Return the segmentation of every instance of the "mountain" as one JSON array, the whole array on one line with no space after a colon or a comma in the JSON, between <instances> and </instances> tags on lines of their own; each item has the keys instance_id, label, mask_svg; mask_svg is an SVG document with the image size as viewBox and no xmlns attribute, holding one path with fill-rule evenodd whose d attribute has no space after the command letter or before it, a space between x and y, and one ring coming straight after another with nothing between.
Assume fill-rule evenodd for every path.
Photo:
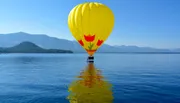
<instances>
[{"instance_id":1,"label":"mountain","mask_svg":"<svg viewBox=\"0 0 180 103\"><path fill-rule=\"evenodd\" d=\"M174 49L173 52L180 52L180 48L176 49Z\"/></svg>"},{"instance_id":2,"label":"mountain","mask_svg":"<svg viewBox=\"0 0 180 103\"><path fill-rule=\"evenodd\" d=\"M171 50L167 49L159 49L147 47L143 47L133 46L115 46L120 50L122 51L120 52L171 52Z\"/></svg>"},{"instance_id":3,"label":"mountain","mask_svg":"<svg viewBox=\"0 0 180 103\"><path fill-rule=\"evenodd\" d=\"M40 47L47 49L55 49L70 50L74 52L85 52L85 50L75 41L73 41L62 39L57 38L48 36L44 34L30 34L23 32L16 32L18 33L1 34L0 35L0 47L11 47L16 45L22 42L27 41L34 43ZM128 46L123 46L125 45L119 46L112 46L107 44L103 44L98 50L97 52L180 52L180 49L171 50L167 49L159 49L147 47Z\"/></svg>"},{"instance_id":4,"label":"mountain","mask_svg":"<svg viewBox=\"0 0 180 103\"><path fill-rule=\"evenodd\" d=\"M5 48L0 48L0 53L72 53L72 51L67 50L53 49L44 49L40 47L33 43L29 42L23 42L17 45L12 47L6 47L8 48L3 47Z\"/></svg>"},{"instance_id":5,"label":"mountain","mask_svg":"<svg viewBox=\"0 0 180 103\"><path fill-rule=\"evenodd\" d=\"M16 45L22 42L27 41L34 43L39 46L43 48L50 49L56 49L71 50L80 52L84 51L79 45L77 42L75 42L63 39L59 39L54 37L50 37L46 35L42 34L34 34L34 35L22 32L18 32L16 33L4 34L0 34L0 47L11 47Z\"/></svg>"}]
</instances>

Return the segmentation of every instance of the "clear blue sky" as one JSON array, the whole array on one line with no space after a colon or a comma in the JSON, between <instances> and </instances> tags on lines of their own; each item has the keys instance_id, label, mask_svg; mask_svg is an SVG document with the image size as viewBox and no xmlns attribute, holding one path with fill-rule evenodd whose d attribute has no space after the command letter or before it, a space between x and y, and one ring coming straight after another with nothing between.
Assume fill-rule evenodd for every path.
<instances>
[{"instance_id":1,"label":"clear blue sky","mask_svg":"<svg viewBox=\"0 0 180 103\"><path fill-rule=\"evenodd\" d=\"M129 45L146 46L160 48L176 48L180 47L180 0L93 0L95 1L103 3L110 7L114 13L115 17L115 27L112 33L106 43L113 45ZM50 36L72 40L74 40L69 30L67 23L67 18L70 11L73 7L80 3L86 2L92 0L0 0L0 33L7 33L23 31L23 32L39 34L46 34Z\"/></svg>"}]
</instances>

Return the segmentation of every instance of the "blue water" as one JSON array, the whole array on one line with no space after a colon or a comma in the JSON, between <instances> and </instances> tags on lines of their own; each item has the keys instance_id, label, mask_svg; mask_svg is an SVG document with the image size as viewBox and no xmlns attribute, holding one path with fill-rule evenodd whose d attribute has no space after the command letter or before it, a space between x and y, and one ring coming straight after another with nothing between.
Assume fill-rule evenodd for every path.
<instances>
[{"instance_id":1,"label":"blue water","mask_svg":"<svg viewBox=\"0 0 180 103\"><path fill-rule=\"evenodd\" d=\"M87 65L86 60L87 54L0 54L0 103L70 103L66 98L68 95L68 86L83 69ZM180 55L176 54L95 54L95 67L101 70L104 77L113 85L113 89L114 103L180 103Z\"/></svg>"}]
</instances>

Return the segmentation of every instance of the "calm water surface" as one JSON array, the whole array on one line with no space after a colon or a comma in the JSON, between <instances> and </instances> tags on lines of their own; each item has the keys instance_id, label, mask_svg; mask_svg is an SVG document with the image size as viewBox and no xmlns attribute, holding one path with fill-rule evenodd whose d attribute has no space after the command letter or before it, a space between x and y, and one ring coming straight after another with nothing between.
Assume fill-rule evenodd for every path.
<instances>
[{"instance_id":1,"label":"calm water surface","mask_svg":"<svg viewBox=\"0 0 180 103\"><path fill-rule=\"evenodd\" d=\"M86 60L87 54L0 54L0 103L70 103L66 98L68 95L68 86L72 81L76 79L75 77L79 75L80 71L87 65ZM114 103L180 103L180 55L176 54L95 54L95 66L102 71L103 76L113 85L113 89Z\"/></svg>"}]
</instances>

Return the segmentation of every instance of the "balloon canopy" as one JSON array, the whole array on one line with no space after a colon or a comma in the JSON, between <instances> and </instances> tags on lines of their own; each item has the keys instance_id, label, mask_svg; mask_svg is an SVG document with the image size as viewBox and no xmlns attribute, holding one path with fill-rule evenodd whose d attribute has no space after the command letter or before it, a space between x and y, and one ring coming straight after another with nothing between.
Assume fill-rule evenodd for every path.
<instances>
[{"instance_id":1,"label":"balloon canopy","mask_svg":"<svg viewBox=\"0 0 180 103\"><path fill-rule=\"evenodd\" d=\"M104 42L108 37L112 31L113 30L114 22L114 17L113 13L108 7L103 4L95 2L88 2L86 3L80 4L74 7L70 12L68 18L68 25L72 34L79 43L87 52L90 56L94 56L93 55L96 51Z\"/></svg>"}]
</instances>

